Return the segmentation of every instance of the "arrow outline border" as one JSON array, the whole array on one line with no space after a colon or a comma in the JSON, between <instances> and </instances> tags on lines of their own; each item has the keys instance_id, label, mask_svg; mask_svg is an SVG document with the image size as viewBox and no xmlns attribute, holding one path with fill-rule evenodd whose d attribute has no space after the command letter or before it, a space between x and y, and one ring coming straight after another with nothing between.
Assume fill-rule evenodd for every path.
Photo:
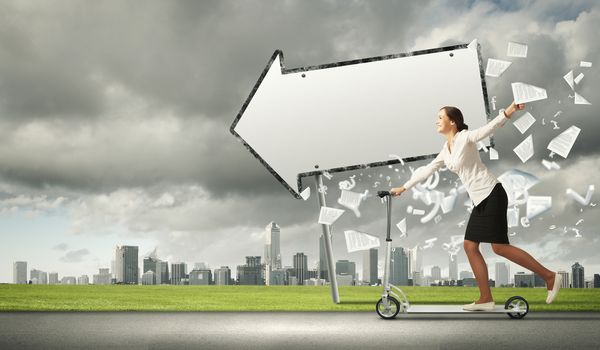
<instances>
[{"instance_id":1,"label":"arrow outline border","mask_svg":"<svg viewBox=\"0 0 600 350\"><path fill-rule=\"evenodd\" d=\"M303 191L302 184L302 178L314 175L319 175L326 171L332 173L344 172L350 170L365 169L401 163L398 159L362 164L357 164L348 166L329 169L324 169L301 173L297 174L297 180L298 192L289 186L273 168L234 130L268 72L276 58L279 57L280 61L280 67L282 75L344 66L407 57L449 51L453 51L459 49L468 49L468 43L437 48L394 54L343 61L311 66L288 69L285 68L283 51L280 49L276 49L248 96L230 127L230 131L237 139L295 198L302 199L299 193ZM481 54L481 45L477 43L477 55L479 66L481 83L487 120L490 121L490 109L483 65L483 60ZM403 162L412 162L427 159L435 158L438 154L430 154L421 156L404 158ZM490 144L489 148L495 146L493 136L489 136Z\"/></svg>"}]
</instances>

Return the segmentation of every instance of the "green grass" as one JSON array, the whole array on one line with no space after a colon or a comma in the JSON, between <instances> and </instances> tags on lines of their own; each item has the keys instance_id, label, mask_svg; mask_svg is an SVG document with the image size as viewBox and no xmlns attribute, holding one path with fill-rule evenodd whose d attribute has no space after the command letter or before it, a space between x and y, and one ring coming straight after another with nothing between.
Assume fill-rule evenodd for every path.
<instances>
[{"instance_id":1,"label":"green grass","mask_svg":"<svg viewBox=\"0 0 600 350\"><path fill-rule=\"evenodd\" d=\"M332 303L329 286L173 286L101 285L73 286L49 285L7 285L0 285L0 311L373 311L375 304L379 298L383 287L339 287L341 303L337 305ZM550 305L545 304L546 291L542 288L491 288L497 304L501 304L512 295L520 295L528 300L531 310L540 311L600 311L600 289L562 289L556 301ZM473 287L403 287L410 302L416 304L461 304L470 303L478 297L478 289Z\"/></svg>"}]
</instances>

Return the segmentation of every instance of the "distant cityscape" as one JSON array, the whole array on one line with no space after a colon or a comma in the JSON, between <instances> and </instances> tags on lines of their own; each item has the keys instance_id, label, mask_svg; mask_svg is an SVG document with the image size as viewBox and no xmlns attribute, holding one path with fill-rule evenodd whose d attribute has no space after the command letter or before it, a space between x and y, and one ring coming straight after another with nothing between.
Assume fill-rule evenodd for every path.
<instances>
[{"instance_id":1,"label":"distant cityscape","mask_svg":"<svg viewBox=\"0 0 600 350\"><path fill-rule=\"evenodd\" d=\"M107 285L118 284L167 285L326 285L330 282L328 274L322 235L319 240L319 259L316 269L308 269L308 257L302 251L293 255L293 266L282 266L280 247L281 228L274 222L270 222L265 229L264 256L245 256L245 265L238 265L234 276L229 266L224 266L211 270L207 264L200 262L194 263L193 268L188 273L188 265L184 262L169 263L158 258L156 249L143 259L141 275L138 256L139 246L116 246L110 268L100 268L97 274L93 274L91 282L88 275L59 277L58 272L47 272L32 268L27 276L28 268L26 261L18 261L13 263L13 283L18 284ZM462 271L458 274L458 264L456 259L448 259L448 276L442 276L440 266L433 266L429 275L424 275L422 265L422 256L418 251L394 246L391 258L390 283L403 286L478 286L471 271ZM363 266L361 279L357 273L355 262L347 260L337 260L335 266L337 284L343 286L380 285L382 277L378 275L378 247L363 251ZM533 273L518 272L510 278L509 264L499 261L495 266L495 280L489 279L490 286L499 287L545 287L545 280ZM557 271L563 276L563 288L600 288L600 274L593 274L593 280L584 280L584 267L576 261L571 267L571 273L561 270Z\"/></svg>"}]
</instances>

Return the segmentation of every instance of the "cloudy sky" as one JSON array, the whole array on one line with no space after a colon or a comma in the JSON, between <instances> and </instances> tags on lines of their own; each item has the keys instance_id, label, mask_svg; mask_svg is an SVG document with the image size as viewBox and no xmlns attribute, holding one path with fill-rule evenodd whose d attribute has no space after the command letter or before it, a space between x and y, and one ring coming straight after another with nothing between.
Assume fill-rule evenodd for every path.
<instances>
[{"instance_id":1,"label":"cloudy sky","mask_svg":"<svg viewBox=\"0 0 600 350\"><path fill-rule=\"evenodd\" d=\"M551 269L568 269L576 260L585 266L586 278L600 272L599 201L597 192L589 205L583 206L564 194L568 187L585 196L589 185L595 184L600 166L600 122L596 106L600 103L599 58L600 4L594 1L547 1L170 1L128 1L76 2L2 1L0 10L0 282L12 282L12 262L25 260L30 268L74 276L97 273L98 268L109 267L115 245L139 245L141 256L158 246L158 256L169 261L204 262L213 267L244 264L244 256L263 254L264 228L271 220L281 225L281 248L284 265L291 265L294 252L305 252L312 268L318 258L318 205L314 195L305 202L294 198L229 132L229 128L276 48L283 50L287 69L466 43L477 37L483 57L510 60L514 64L499 78L487 77L488 95L495 96L497 109L511 103L511 82L522 81L547 89L548 99L528 104L527 109L537 120L531 129L536 154L524 164L512 151L525 137L510 123L494 135L500 160L490 161L485 152L481 156L497 176L514 168L537 176L541 182L529 190L530 195L553 196L552 209L533 219L529 227L511 227L511 243L525 249ZM423 250L425 271L438 264L446 275L448 255L441 244L465 232L458 224L468 216L464 193L451 213L442 215L439 222L420 223L418 216L406 215L407 205L432 210L408 194L395 202L394 221L407 216L408 237L402 238L394 231L395 244L410 248L436 237L433 247ZM356 260L360 272L362 254L346 252L343 230L353 229L384 237L385 207L373 197L362 203L360 219L348 211L333 226L334 258ZM336 174L326 182L328 204L337 207L338 183L355 175L357 193L401 185L422 162ZM573 124L582 130L568 157L549 157L548 142ZM562 77L571 70L585 76L574 89L592 105L574 105L571 90ZM506 55L508 41L528 43L528 58L513 58ZM456 176L446 170L437 189L447 193L455 184ZM482 248L490 266L500 260L487 245ZM542 159L555 160L562 169L549 171L540 164ZM459 252L459 270L469 270L465 254ZM434 132L435 115L431 115L431 138L444 139ZM592 68L580 68L581 60L593 62ZM512 264L511 273L524 270Z\"/></svg>"}]
</instances>

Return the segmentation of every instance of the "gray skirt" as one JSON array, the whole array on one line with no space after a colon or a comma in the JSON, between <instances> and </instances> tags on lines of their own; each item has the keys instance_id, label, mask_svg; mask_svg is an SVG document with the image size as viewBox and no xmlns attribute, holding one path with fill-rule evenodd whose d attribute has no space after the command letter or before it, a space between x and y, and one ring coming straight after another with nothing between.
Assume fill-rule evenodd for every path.
<instances>
[{"instance_id":1,"label":"gray skirt","mask_svg":"<svg viewBox=\"0 0 600 350\"><path fill-rule=\"evenodd\" d=\"M508 232L507 215L508 197L501 183L497 183L490 194L483 201L473 208L466 230L465 239L476 242L499 243L509 244L507 230Z\"/></svg>"}]
</instances>

